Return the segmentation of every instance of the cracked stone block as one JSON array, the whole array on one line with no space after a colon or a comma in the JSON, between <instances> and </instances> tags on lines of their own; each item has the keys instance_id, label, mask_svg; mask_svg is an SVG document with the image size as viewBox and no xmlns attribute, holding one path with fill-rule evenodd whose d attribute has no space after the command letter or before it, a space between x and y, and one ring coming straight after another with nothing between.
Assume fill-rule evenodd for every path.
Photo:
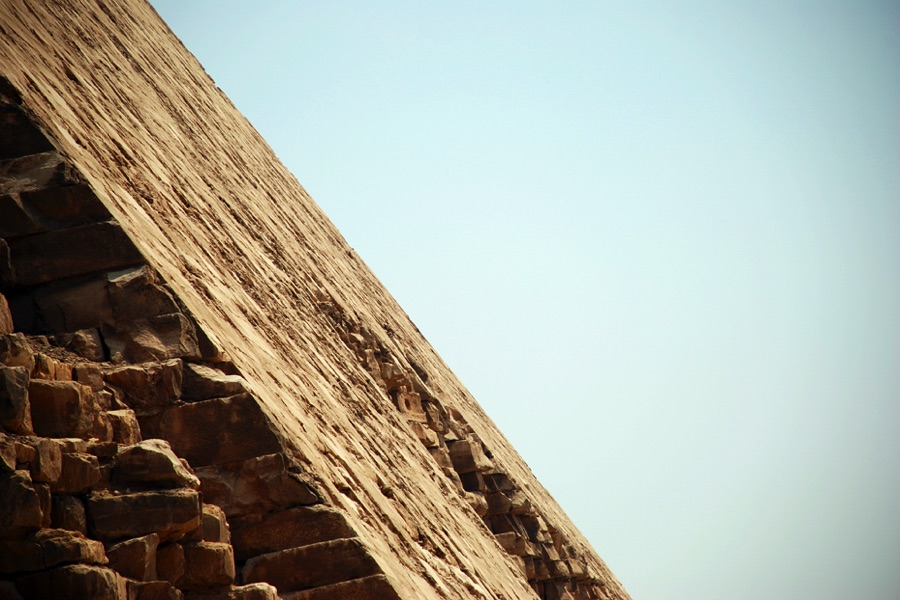
<instances>
[{"instance_id":1,"label":"cracked stone block","mask_svg":"<svg viewBox=\"0 0 900 600\"><path fill-rule=\"evenodd\" d=\"M201 514L199 493L193 490L179 489L181 490L149 491L121 494L114 494L106 491L94 492L88 497L87 508L89 531L91 537L109 542L146 535L152 533L159 533L162 541L176 539L196 528L200 525Z\"/></svg>"}]
</instances>

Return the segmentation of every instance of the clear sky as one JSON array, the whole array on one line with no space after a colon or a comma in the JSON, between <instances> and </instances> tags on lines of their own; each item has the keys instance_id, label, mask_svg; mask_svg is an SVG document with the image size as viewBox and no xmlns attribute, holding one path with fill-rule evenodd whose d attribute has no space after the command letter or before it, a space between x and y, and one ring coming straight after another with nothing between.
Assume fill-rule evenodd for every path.
<instances>
[{"instance_id":1,"label":"clear sky","mask_svg":"<svg viewBox=\"0 0 900 600\"><path fill-rule=\"evenodd\" d=\"M156 0L156 9L318 202L488 412L637 600L900 599L900 4L862 1L552 2L253 2Z\"/></svg>"}]
</instances>

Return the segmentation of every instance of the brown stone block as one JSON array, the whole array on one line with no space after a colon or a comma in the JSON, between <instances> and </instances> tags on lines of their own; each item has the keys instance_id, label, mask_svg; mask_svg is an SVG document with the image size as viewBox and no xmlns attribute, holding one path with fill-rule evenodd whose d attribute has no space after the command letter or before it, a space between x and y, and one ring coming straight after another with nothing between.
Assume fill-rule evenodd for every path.
<instances>
[{"instance_id":1,"label":"brown stone block","mask_svg":"<svg viewBox=\"0 0 900 600\"><path fill-rule=\"evenodd\" d=\"M90 327L69 333L59 334L55 336L57 342L68 350L90 361L100 362L107 359L98 328Z\"/></svg>"},{"instance_id":2,"label":"brown stone block","mask_svg":"<svg viewBox=\"0 0 900 600\"><path fill-rule=\"evenodd\" d=\"M481 444L474 440L468 439L460 439L462 440L452 441L447 443L451 461L455 470L459 473L467 473L475 471L483 472L493 470L493 465L483 452Z\"/></svg>"},{"instance_id":3,"label":"brown stone block","mask_svg":"<svg viewBox=\"0 0 900 600\"><path fill-rule=\"evenodd\" d=\"M63 563L106 564L107 560L103 545L99 541L88 539L81 533L66 530L52 529L42 529L29 537L39 544L42 550L44 567L49 568Z\"/></svg>"},{"instance_id":4,"label":"brown stone block","mask_svg":"<svg viewBox=\"0 0 900 600\"><path fill-rule=\"evenodd\" d=\"M174 454L168 442L158 439L148 439L133 445L120 448L112 474L115 481L128 485L138 485L148 487L177 488L184 487L199 489L200 481L186 465Z\"/></svg>"},{"instance_id":5,"label":"brown stone block","mask_svg":"<svg viewBox=\"0 0 900 600\"><path fill-rule=\"evenodd\" d=\"M173 359L162 362L153 362L112 368L104 373L105 380L122 391L125 403L139 414L148 414L173 404L180 398L182 388L183 362L179 359Z\"/></svg>"},{"instance_id":6,"label":"brown stone block","mask_svg":"<svg viewBox=\"0 0 900 600\"><path fill-rule=\"evenodd\" d=\"M80 499L74 496L64 495L54 495L52 498L51 515L51 527L58 529L62 529L79 532L83 534L87 533L87 526L86 515L84 505Z\"/></svg>"},{"instance_id":7,"label":"brown stone block","mask_svg":"<svg viewBox=\"0 0 900 600\"><path fill-rule=\"evenodd\" d=\"M219 506L204 503L202 508L201 536L203 541L227 543L231 543L231 539L230 528L223 510Z\"/></svg>"},{"instance_id":8,"label":"brown stone block","mask_svg":"<svg viewBox=\"0 0 900 600\"><path fill-rule=\"evenodd\" d=\"M167 581L135 581L127 579L128 600L183 600L183 593Z\"/></svg>"},{"instance_id":9,"label":"brown stone block","mask_svg":"<svg viewBox=\"0 0 900 600\"><path fill-rule=\"evenodd\" d=\"M280 600L277 590L274 586L266 583L255 583L245 585L232 587L229 591L228 600ZM203 600L202 597L197 597L196 600Z\"/></svg>"},{"instance_id":10,"label":"brown stone block","mask_svg":"<svg viewBox=\"0 0 900 600\"><path fill-rule=\"evenodd\" d=\"M13 471L17 468L18 446L19 444L12 438L0 432L0 472L7 471Z\"/></svg>"},{"instance_id":11,"label":"brown stone block","mask_svg":"<svg viewBox=\"0 0 900 600\"><path fill-rule=\"evenodd\" d=\"M47 187L18 193L22 203L42 227L47 230L68 228L86 224L109 220L111 216L109 212L87 185L80 184Z\"/></svg>"},{"instance_id":12,"label":"brown stone block","mask_svg":"<svg viewBox=\"0 0 900 600\"><path fill-rule=\"evenodd\" d=\"M112 439L116 442L123 445L132 445L140 442L142 438L140 427L136 414L132 409L123 409L119 410L111 410L106 413L111 425L113 434Z\"/></svg>"},{"instance_id":13,"label":"brown stone block","mask_svg":"<svg viewBox=\"0 0 900 600\"><path fill-rule=\"evenodd\" d=\"M62 473L62 454L60 444L53 439L43 438L30 438L29 443L35 450L35 457L31 464L31 473L34 481L55 484L59 479Z\"/></svg>"},{"instance_id":14,"label":"brown stone block","mask_svg":"<svg viewBox=\"0 0 900 600\"><path fill-rule=\"evenodd\" d=\"M180 490L150 491L115 495L108 492L93 492L88 499L87 507L89 530L91 537L106 541L116 541L121 539L138 537L152 533L158 533L163 541L177 538L199 526L201 513L199 494L195 490Z\"/></svg>"},{"instance_id":15,"label":"brown stone block","mask_svg":"<svg viewBox=\"0 0 900 600\"><path fill-rule=\"evenodd\" d=\"M195 472L201 481L201 490L206 501L221 507L229 518L250 513L260 513L300 505L311 505L320 503L321 499L312 486L288 470L284 456L280 453L257 457L244 461L196 468Z\"/></svg>"},{"instance_id":16,"label":"brown stone block","mask_svg":"<svg viewBox=\"0 0 900 600\"><path fill-rule=\"evenodd\" d=\"M16 286L26 286L103 271L118 269L143 262L141 255L124 231L115 222L109 221L33 235L11 241L9 245L12 263L16 276Z\"/></svg>"},{"instance_id":17,"label":"brown stone block","mask_svg":"<svg viewBox=\"0 0 900 600\"><path fill-rule=\"evenodd\" d=\"M232 534L232 543L235 549L236 558L240 561L259 555L285 549L308 545L335 539L355 537L356 533L349 524L343 514L323 505L295 507L281 511L233 518L231 522Z\"/></svg>"},{"instance_id":18,"label":"brown stone block","mask_svg":"<svg viewBox=\"0 0 900 600\"><path fill-rule=\"evenodd\" d=\"M250 559L243 568L243 581L247 583L267 582L275 586L282 593L323 586L382 573L381 569L370 553L357 538L335 540L271 553Z\"/></svg>"},{"instance_id":19,"label":"brown stone block","mask_svg":"<svg viewBox=\"0 0 900 600\"><path fill-rule=\"evenodd\" d=\"M157 276L153 270L145 264L141 266L107 274L107 279L111 304L113 308L116 322L127 322L132 320L176 313L180 312L180 308L169 291L161 285Z\"/></svg>"},{"instance_id":20,"label":"brown stone block","mask_svg":"<svg viewBox=\"0 0 900 600\"><path fill-rule=\"evenodd\" d=\"M28 392L32 415L33 426L36 434L40 436L57 438L70 437L85 437L91 429L93 422L93 394L91 389L76 382L68 381L55 381L31 380L28 385Z\"/></svg>"},{"instance_id":21,"label":"brown stone block","mask_svg":"<svg viewBox=\"0 0 900 600\"><path fill-rule=\"evenodd\" d=\"M208 400L165 409L157 417L140 421L144 437L156 437L168 440L176 454L187 459L195 468L210 465L229 463L278 452L281 448L273 431L273 427L254 398L245 393L227 398Z\"/></svg>"},{"instance_id":22,"label":"brown stone block","mask_svg":"<svg viewBox=\"0 0 900 600\"><path fill-rule=\"evenodd\" d=\"M0 294L0 335L6 335L14 332L14 325L12 316L6 297L2 294Z\"/></svg>"},{"instance_id":23,"label":"brown stone block","mask_svg":"<svg viewBox=\"0 0 900 600\"><path fill-rule=\"evenodd\" d=\"M30 370L23 366L10 367L0 366L0 427L11 432L27 435L33 432L32 416L28 394L29 376Z\"/></svg>"},{"instance_id":24,"label":"brown stone block","mask_svg":"<svg viewBox=\"0 0 900 600\"><path fill-rule=\"evenodd\" d=\"M219 370L209 366L193 363L185 363L182 397L184 401L190 402L231 396L247 392L246 380L238 375L228 375Z\"/></svg>"},{"instance_id":25,"label":"brown stone block","mask_svg":"<svg viewBox=\"0 0 900 600\"><path fill-rule=\"evenodd\" d=\"M63 494L78 494L86 491L101 481L101 471L97 457L87 453L63 453L62 458L62 465L61 476L52 486L53 492Z\"/></svg>"},{"instance_id":26,"label":"brown stone block","mask_svg":"<svg viewBox=\"0 0 900 600\"><path fill-rule=\"evenodd\" d=\"M298 592L289 593L282 596L283 600L401 600L399 595L384 575L372 575L369 576L311 589Z\"/></svg>"},{"instance_id":27,"label":"brown stone block","mask_svg":"<svg viewBox=\"0 0 900 600\"><path fill-rule=\"evenodd\" d=\"M129 362L143 362L163 360L174 358L196 359L200 358L200 353L196 330L192 321L179 312L112 324L104 324L101 331L113 360L123 359Z\"/></svg>"},{"instance_id":28,"label":"brown stone block","mask_svg":"<svg viewBox=\"0 0 900 600\"><path fill-rule=\"evenodd\" d=\"M45 152L32 153L8 160L0 160L0 188L1 193L18 193L26 191L71 184L77 181L72 172L67 167L63 158L59 153L48 148Z\"/></svg>"},{"instance_id":29,"label":"brown stone block","mask_svg":"<svg viewBox=\"0 0 900 600\"><path fill-rule=\"evenodd\" d=\"M157 568L157 550L159 542L159 537L156 533L128 540L109 546L106 552L109 562L109 566L128 578L140 581L153 581L158 579Z\"/></svg>"},{"instance_id":30,"label":"brown stone block","mask_svg":"<svg viewBox=\"0 0 900 600\"><path fill-rule=\"evenodd\" d=\"M38 529L42 525L43 515L40 498L32 483L30 475L27 471L0 472L0 496L3 500L0 504L0 539L21 537L30 531Z\"/></svg>"},{"instance_id":31,"label":"brown stone block","mask_svg":"<svg viewBox=\"0 0 900 600\"><path fill-rule=\"evenodd\" d=\"M112 319L112 311L107 292L105 276L94 276L89 278L68 279L61 281L48 283L35 288L33 296L33 310L35 310L35 319L42 331L53 332L71 332L88 328L95 328Z\"/></svg>"},{"instance_id":32,"label":"brown stone block","mask_svg":"<svg viewBox=\"0 0 900 600\"><path fill-rule=\"evenodd\" d=\"M184 576L175 584L182 589L194 589L233 584L235 574L234 556L231 545L223 543L211 542L198 542L183 545L185 561L185 569Z\"/></svg>"},{"instance_id":33,"label":"brown stone block","mask_svg":"<svg viewBox=\"0 0 900 600\"><path fill-rule=\"evenodd\" d=\"M27 338L21 333L13 333L8 335L0 335L0 364L10 367L25 367L30 374L34 365L33 350Z\"/></svg>"},{"instance_id":34,"label":"brown stone block","mask_svg":"<svg viewBox=\"0 0 900 600\"><path fill-rule=\"evenodd\" d=\"M17 578L16 583L17 587L26 598L37 600L57 600L63 598L67 600L127 600L127 588L125 578L109 568L90 565L77 564L60 567L54 569Z\"/></svg>"},{"instance_id":35,"label":"brown stone block","mask_svg":"<svg viewBox=\"0 0 900 600\"><path fill-rule=\"evenodd\" d=\"M162 579L174 585L183 578L186 570L186 562L184 548L182 544L176 543L171 543L158 548L156 561L158 576Z\"/></svg>"}]
</instances>

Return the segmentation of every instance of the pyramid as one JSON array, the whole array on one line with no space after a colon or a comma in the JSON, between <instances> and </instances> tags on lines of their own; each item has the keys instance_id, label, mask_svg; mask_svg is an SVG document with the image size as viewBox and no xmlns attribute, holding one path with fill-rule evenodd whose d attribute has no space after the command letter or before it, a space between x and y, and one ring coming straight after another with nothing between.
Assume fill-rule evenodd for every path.
<instances>
[{"instance_id":1,"label":"pyramid","mask_svg":"<svg viewBox=\"0 0 900 600\"><path fill-rule=\"evenodd\" d=\"M0 597L40 598L375 599L463 598L626 599L628 594L502 434L294 177L145 1L134 0L0 0L0 458Z\"/></svg>"}]
</instances>

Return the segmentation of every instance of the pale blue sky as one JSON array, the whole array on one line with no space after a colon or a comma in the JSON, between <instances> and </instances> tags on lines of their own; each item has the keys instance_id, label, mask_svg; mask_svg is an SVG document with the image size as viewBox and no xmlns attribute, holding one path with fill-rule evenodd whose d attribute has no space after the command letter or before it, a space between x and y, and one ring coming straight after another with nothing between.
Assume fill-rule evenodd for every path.
<instances>
[{"instance_id":1,"label":"pale blue sky","mask_svg":"<svg viewBox=\"0 0 900 600\"><path fill-rule=\"evenodd\" d=\"M216 2L157 0L160 14L324 209L553 493L636 600L871 599L900 598L900 117L900 6L893 2Z\"/></svg>"}]
</instances>

